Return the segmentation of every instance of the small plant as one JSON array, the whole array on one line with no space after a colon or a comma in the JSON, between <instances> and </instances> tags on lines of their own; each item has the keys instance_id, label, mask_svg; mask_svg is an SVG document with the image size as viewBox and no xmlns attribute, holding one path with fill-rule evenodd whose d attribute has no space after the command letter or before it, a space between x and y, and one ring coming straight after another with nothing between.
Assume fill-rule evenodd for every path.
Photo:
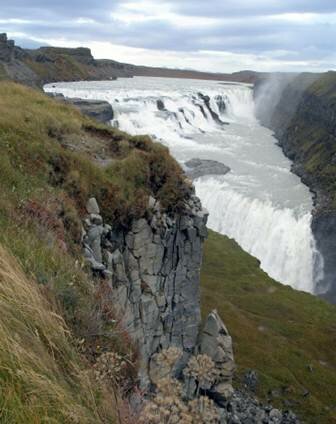
<instances>
[{"instance_id":1,"label":"small plant","mask_svg":"<svg viewBox=\"0 0 336 424\"><path fill-rule=\"evenodd\" d=\"M199 354L201 355L194 356L190 359L187 366L184 371L184 376L193 378L197 384L197 396L199 393L200 389L206 390L210 388L214 384L216 379L218 375L218 372L212 359L207 355Z\"/></svg>"},{"instance_id":2,"label":"small plant","mask_svg":"<svg viewBox=\"0 0 336 424\"><path fill-rule=\"evenodd\" d=\"M186 370L186 374L194 378L198 383L197 397L191 401L185 400L182 386L180 382L171 375L176 363L180 358L182 354L182 350L172 347L162 351L155 358L156 362L168 373L156 382L156 392L154 397L146 403L141 416L140 422L148 424L215 424L219 423L219 415L215 405L212 400L205 396L198 396L199 388L213 383L216 375L214 362L206 355L199 355L190 359Z\"/></svg>"},{"instance_id":3,"label":"small plant","mask_svg":"<svg viewBox=\"0 0 336 424\"><path fill-rule=\"evenodd\" d=\"M94 366L95 377L97 381L103 381L107 382L118 383L122 380L123 376L123 372L127 366L127 360L117 353L115 352L106 352L101 354L98 359Z\"/></svg>"}]
</instances>

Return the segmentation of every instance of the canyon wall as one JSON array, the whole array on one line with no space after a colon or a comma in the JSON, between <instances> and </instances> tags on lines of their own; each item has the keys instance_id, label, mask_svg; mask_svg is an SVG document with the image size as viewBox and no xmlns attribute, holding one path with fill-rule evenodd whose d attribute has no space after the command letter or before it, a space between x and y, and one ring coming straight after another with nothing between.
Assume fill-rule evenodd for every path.
<instances>
[{"instance_id":1,"label":"canyon wall","mask_svg":"<svg viewBox=\"0 0 336 424\"><path fill-rule=\"evenodd\" d=\"M301 74L287 82L284 86L278 101L271 110L270 114L266 116L261 113L259 117L263 123L273 130L284 152L293 162L293 170L312 191L314 198L314 206L312 226L318 249L323 256L324 264L324 276L316 281L316 292L331 301L336 303L336 188L335 184L336 162L336 105L335 101L336 89L336 72L329 72L321 75ZM257 99L261 89L262 83L255 87L255 95Z\"/></svg>"}]
</instances>

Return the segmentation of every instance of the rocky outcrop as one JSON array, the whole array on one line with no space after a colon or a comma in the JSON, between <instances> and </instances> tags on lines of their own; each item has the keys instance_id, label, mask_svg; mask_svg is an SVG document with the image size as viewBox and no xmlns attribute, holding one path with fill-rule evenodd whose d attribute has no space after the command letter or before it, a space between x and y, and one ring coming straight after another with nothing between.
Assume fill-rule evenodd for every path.
<instances>
[{"instance_id":1,"label":"rocky outcrop","mask_svg":"<svg viewBox=\"0 0 336 424\"><path fill-rule=\"evenodd\" d=\"M74 98L69 98L65 97L61 94L57 93L46 93L51 97L55 98L55 99L72 105L79 109L83 114L95 119L100 122L105 123L110 123L114 116L112 106L107 101L86 99Z\"/></svg>"},{"instance_id":2,"label":"rocky outcrop","mask_svg":"<svg viewBox=\"0 0 336 424\"><path fill-rule=\"evenodd\" d=\"M27 85L34 86L38 85L38 78L32 69L27 66L24 62L28 55L24 50L16 46L13 40L8 40L7 35L4 33L0 35L0 79L10 79L16 81L21 82Z\"/></svg>"},{"instance_id":3,"label":"rocky outcrop","mask_svg":"<svg viewBox=\"0 0 336 424\"><path fill-rule=\"evenodd\" d=\"M223 175L227 174L230 170L230 168L220 162L212 160L207 160L196 158L186 161L185 164L185 171L189 178L194 179L207 175Z\"/></svg>"},{"instance_id":4,"label":"rocky outcrop","mask_svg":"<svg viewBox=\"0 0 336 424\"><path fill-rule=\"evenodd\" d=\"M207 235L206 223L208 214L202 207L197 197L193 196L185 205L185 212L180 215L169 216L161 210L160 204L152 198L149 199L148 212L147 216L132 223L128 232L113 229L108 225L104 225L96 202L92 198L87 206L89 215L84 224L83 240L85 257L92 270L103 275L110 281L111 291L111 300L117 315L121 317L122 324L139 348L141 360L141 385L147 387L150 383L149 377L152 357L161 350L173 346L180 348L184 354L182 360L184 364L196 348L201 320L200 309L200 291L199 276L202 257L202 244Z\"/></svg>"},{"instance_id":5,"label":"rocky outcrop","mask_svg":"<svg viewBox=\"0 0 336 424\"><path fill-rule=\"evenodd\" d=\"M202 101L201 110L204 115L204 110L203 105L204 105L210 114L213 120L219 125L223 125L227 124L227 123L221 120L219 116L216 112L212 110L210 102L210 97L202 93L198 93L198 98ZM222 96L217 96L216 101L218 105L218 109L222 112L225 111L226 107L225 103L221 97Z\"/></svg>"},{"instance_id":6,"label":"rocky outcrop","mask_svg":"<svg viewBox=\"0 0 336 424\"><path fill-rule=\"evenodd\" d=\"M215 383L209 390L209 395L215 400L217 404L223 406L226 400L230 398L233 392L232 383L232 379L235 367L232 344L232 340L226 327L216 311L212 311L208 316L203 329L201 333L198 347L199 353L204 354L211 358L215 365L217 378Z\"/></svg>"},{"instance_id":7,"label":"rocky outcrop","mask_svg":"<svg viewBox=\"0 0 336 424\"><path fill-rule=\"evenodd\" d=\"M169 216L163 211L159 203L150 196L146 215L142 218L134 221L128 230L118 229L104 223L97 202L93 197L86 205L88 215L84 222L82 239L85 259L93 273L102 277L107 281L110 290L104 293L120 322L138 348L140 358L139 381L145 394L170 371L157 359L163 350L174 347L179 351L179 359L174 369L175 377L180 379L183 385L185 399L193 399L201 394L213 399L221 417L217 424L251 423L296 424L300 421L290 412L283 412L260 403L250 393L232 389L232 382L235 365L231 338L226 327L216 311L210 312L201 329L200 298L200 286L199 275L202 257L202 244L207 235L206 223L208 214L202 207L197 196L192 196L185 204L185 212ZM190 361L201 357L208 358L212 365L211 378L205 386L196 380L187 371ZM141 400L135 395L133 400L135 409Z\"/></svg>"},{"instance_id":8,"label":"rocky outcrop","mask_svg":"<svg viewBox=\"0 0 336 424\"><path fill-rule=\"evenodd\" d=\"M6 62L7 63L14 59L15 54L14 49L14 41L10 40L7 39L7 35L5 33L1 33L3 34L0 34L0 61Z\"/></svg>"}]
</instances>

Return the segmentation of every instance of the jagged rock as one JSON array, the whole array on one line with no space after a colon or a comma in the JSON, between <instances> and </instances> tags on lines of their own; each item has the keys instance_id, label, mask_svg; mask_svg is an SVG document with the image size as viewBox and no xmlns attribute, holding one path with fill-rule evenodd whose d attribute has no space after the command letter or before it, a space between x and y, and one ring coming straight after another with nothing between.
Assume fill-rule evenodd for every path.
<instances>
[{"instance_id":1,"label":"jagged rock","mask_svg":"<svg viewBox=\"0 0 336 424\"><path fill-rule=\"evenodd\" d=\"M111 104L106 101L100 100L87 99L73 98L69 98L59 93L55 93L45 93L49 96L52 97L56 100L70 104L78 108L83 114L95 119L100 122L105 123L110 123L114 116L113 110Z\"/></svg>"},{"instance_id":2,"label":"jagged rock","mask_svg":"<svg viewBox=\"0 0 336 424\"><path fill-rule=\"evenodd\" d=\"M206 227L207 213L196 196L192 196L187 203L185 214L170 217L160 212L159 207L155 213L156 221L155 227L145 219L135 220L127 233L115 233L108 224L97 225L87 218L84 223L86 230L83 234L83 245L85 261L89 264L94 272L98 272L107 279L112 290L108 297L123 326L139 350L139 380L141 388L148 389L168 372L156 359L159 351L174 346L182 350L182 357L176 365L175 376L181 375L192 354L206 354L214 361L217 372L216 383L207 390L207 394L218 404L222 424L244 423L299 424L297 418L290 412L283 413L271 407L262 405L245 392L233 391L232 378L235 367L232 348L232 341L227 329L215 310L210 313L199 335L199 327L201 322L199 273L202 256L202 243L207 232ZM189 398L195 397L196 385L194 379L185 380L185 395ZM91 199L86 207L89 213L100 216L97 202ZM157 206L155 199L150 204Z\"/></svg>"},{"instance_id":3,"label":"jagged rock","mask_svg":"<svg viewBox=\"0 0 336 424\"><path fill-rule=\"evenodd\" d=\"M235 390L230 400L224 402L223 406L218 409L221 418L220 423L223 424L295 424L300 424L300 420L290 411L282 411L275 409L268 405L263 404L246 392Z\"/></svg>"},{"instance_id":4,"label":"jagged rock","mask_svg":"<svg viewBox=\"0 0 336 424\"><path fill-rule=\"evenodd\" d=\"M5 63L11 62L14 58L14 48L15 46L13 41L7 39L7 35L6 33L2 33L1 35L0 33L0 61L7 62Z\"/></svg>"},{"instance_id":5,"label":"jagged rock","mask_svg":"<svg viewBox=\"0 0 336 424\"><path fill-rule=\"evenodd\" d=\"M93 214L90 214L90 220L92 224L97 225L98 225L98 226L103 224L103 220L101 216L101 215L95 213L91 213ZM105 227L104 228L105 230Z\"/></svg>"},{"instance_id":6,"label":"jagged rock","mask_svg":"<svg viewBox=\"0 0 336 424\"><path fill-rule=\"evenodd\" d=\"M214 362L218 375L216 383L210 390L212 396L218 404L221 404L232 395L233 391L232 384L232 380L235 367L232 344L232 340L223 322L216 311L212 311L207 318L202 332L200 336L199 353L208 355Z\"/></svg>"},{"instance_id":7,"label":"jagged rock","mask_svg":"<svg viewBox=\"0 0 336 424\"><path fill-rule=\"evenodd\" d=\"M167 110L166 109L164 103L160 98L158 101L157 99L157 107L159 111Z\"/></svg>"},{"instance_id":8,"label":"jagged rock","mask_svg":"<svg viewBox=\"0 0 336 424\"><path fill-rule=\"evenodd\" d=\"M227 174L230 170L230 168L222 163L214 160L207 160L195 158L184 163L186 167L185 172L191 179L195 179L207 175L223 175Z\"/></svg>"},{"instance_id":9,"label":"jagged rock","mask_svg":"<svg viewBox=\"0 0 336 424\"><path fill-rule=\"evenodd\" d=\"M251 392L255 392L258 384L258 376L256 371L254 370L249 370L244 376L244 383L247 389L253 391Z\"/></svg>"},{"instance_id":10,"label":"jagged rock","mask_svg":"<svg viewBox=\"0 0 336 424\"><path fill-rule=\"evenodd\" d=\"M90 198L87 203L86 205L86 209L89 215L90 214L100 214L100 209L98 205L97 200L94 198Z\"/></svg>"},{"instance_id":11,"label":"jagged rock","mask_svg":"<svg viewBox=\"0 0 336 424\"><path fill-rule=\"evenodd\" d=\"M226 123L221 120L217 113L212 110L210 102L210 97L201 93L198 93L198 97L203 101L203 103L208 110L212 118L217 124L221 125L225 125ZM201 105L201 110L204 116L206 117L206 115L204 109Z\"/></svg>"},{"instance_id":12,"label":"jagged rock","mask_svg":"<svg viewBox=\"0 0 336 424\"><path fill-rule=\"evenodd\" d=\"M186 214L171 216L161 212L160 204L153 198L149 198L149 205L152 209L152 217L144 218L134 221L128 232L118 235L109 227L100 220L99 207L93 198L86 205L91 218L84 221L86 232L84 238L85 250L91 252L88 258L94 270L101 269L104 275L109 278L112 286L111 301L116 312L120 317L123 325L139 348L142 366L140 372L142 387L148 387L151 359L158 351L173 345L180 348L184 353L184 363L195 349L201 320L200 307L200 291L199 276L202 253L202 243L207 234L206 228L207 212L203 210L198 199L193 196L186 204ZM104 269L98 265L103 265Z\"/></svg>"},{"instance_id":13,"label":"jagged rock","mask_svg":"<svg viewBox=\"0 0 336 424\"><path fill-rule=\"evenodd\" d=\"M105 270L105 266L100 262L98 262L95 258L93 251L89 247L85 247L84 250L84 257L87 264L91 267L92 271L97 272L103 271Z\"/></svg>"},{"instance_id":14,"label":"jagged rock","mask_svg":"<svg viewBox=\"0 0 336 424\"><path fill-rule=\"evenodd\" d=\"M88 229L87 234L88 243L91 248L93 252L94 258L97 262L102 263L102 240L101 238L104 233L104 229L102 225L93 225Z\"/></svg>"},{"instance_id":15,"label":"jagged rock","mask_svg":"<svg viewBox=\"0 0 336 424\"><path fill-rule=\"evenodd\" d=\"M112 120L114 115L112 107L109 102L98 100L86 100L74 98L65 98L65 102L73 105L79 109L82 113L90 117L95 119L100 122L108 123Z\"/></svg>"}]
</instances>

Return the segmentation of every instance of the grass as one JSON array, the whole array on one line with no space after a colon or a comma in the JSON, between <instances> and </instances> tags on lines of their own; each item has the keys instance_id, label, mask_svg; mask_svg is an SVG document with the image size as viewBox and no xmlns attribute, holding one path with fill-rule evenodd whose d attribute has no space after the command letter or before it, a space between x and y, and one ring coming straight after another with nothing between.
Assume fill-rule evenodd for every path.
<instances>
[{"instance_id":1,"label":"grass","mask_svg":"<svg viewBox=\"0 0 336 424\"><path fill-rule=\"evenodd\" d=\"M43 82L48 81L69 81L80 80L89 78L89 74L86 66L82 64L75 60L71 55L65 54L48 54L48 61L44 62L38 62L29 57L25 59L25 63L34 71Z\"/></svg>"},{"instance_id":2,"label":"grass","mask_svg":"<svg viewBox=\"0 0 336 424\"><path fill-rule=\"evenodd\" d=\"M111 383L109 389L90 383L87 373L101 353L112 351L126 357L129 364L126 377L128 387L133 384L136 373L136 352L126 335L115 322L113 307L106 302L106 287L103 281L93 280L85 271L81 251L81 226L87 200L93 196L97 198L104 220L126 231L132 219L144 216L150 194L158 199L167 212L183 207L183 203L190 190L180 168L165 147L154 143L147 137L133 137L84 117L75 108L58 102L37 91L9 82L0 82L0 241L4 262L2 269L13 269L13 276L6 271L4 285L12 285L13 293L0 298L3 307L0 319L4 332L1 349L6 349L0 359L4 379L1 385L0 399L2 410L1 422L9 423L72 422L114 422L119 409L111 398L122 397L123 389ZM108 165L103 167L97 157L107 159ZM80 347L73 343L73 339L84 340ZM23 375L16 375L14 370L23 368ZM20 262L20 268L13 261L11 254ZM15 349L13 358L10 352L12 344ZM109 399L109 408L104 404ZM85 360L79 352L85 353Z\"/></svg>"},{"instance_id":3,"label":"grass","mask_svg":"<svg viewBox=\"0 0 336 424\"><path fill-rule=\"evenodd\" d=\"M68 423L116 423L116 401L111 395L107 396L100 386L92 377L88 368L76 349L69 329L62 318L57 313L36 282L26 277L18 263L4 248L0 245L0 306L1 310L0 321L0 422L5 423L43 423L47 422Z\"/></svg>"},{"instance_id":4,"label":"grass","mask_svg":"<svg viewBox=\"0 0 336 424\"><path fill-rule=\"evenodd\" d=\"M236 385L242 384L242 378L248 369L257 370L260 380L257 392L261 399L270 400L273 404L286 409L291 408L308 423L330 424L336 422L336 403L335 399L336 379L336 357L334 351L336 340L336 307L329 304L309 294L296 291L273 280L259 268L259 261L243 251L233 240L210 231L209 239L206 243L201 276L202 292L202 308L204 316L215 307L228 327L233 338L236 363L238 367Z\"/></svg>"}]
</instances>

